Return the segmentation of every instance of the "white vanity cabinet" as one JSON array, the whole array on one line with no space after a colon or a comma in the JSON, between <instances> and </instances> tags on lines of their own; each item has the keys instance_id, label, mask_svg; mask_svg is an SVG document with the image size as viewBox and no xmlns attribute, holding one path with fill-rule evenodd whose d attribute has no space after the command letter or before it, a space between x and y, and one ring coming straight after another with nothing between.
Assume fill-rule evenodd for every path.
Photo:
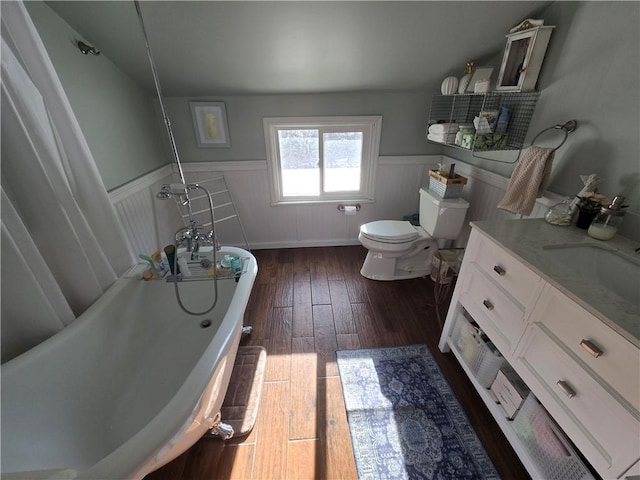
<instances>
[{"instance_id":1,"label":"white vanity cabinet","mask_svg":"<svg viewBox=\"0 0 640 480\"><path fill-rule=\"evenodd\" d=\"M460 311L466 310L525 382L532 392L602 478L624 478L633 473L640 458L640 349L573 300L493 239L472 224L472 231L440 341L440 350L446 352L452 347L464 370L534 479L543 476L534 458L513 431L512 423L504 419L493 398L473 377L450 338L457 321L466 321Z\"/></svg>"},{"instance_id":2,"label":"white vanity cabinet","mask_svg":"<svg viewBox=\"0 0 640 480\"><path fill-rule=\"evenodd\" d=\"M640 453L640 428L638 408L640 392L638 368L632 367L640 365L640 353L637 348L579 306L551 285L547 285L536 306L529 329L516 356L514 367L545 407L603 478L618 478L637 460Z\"/></svg>"}]
</instances>

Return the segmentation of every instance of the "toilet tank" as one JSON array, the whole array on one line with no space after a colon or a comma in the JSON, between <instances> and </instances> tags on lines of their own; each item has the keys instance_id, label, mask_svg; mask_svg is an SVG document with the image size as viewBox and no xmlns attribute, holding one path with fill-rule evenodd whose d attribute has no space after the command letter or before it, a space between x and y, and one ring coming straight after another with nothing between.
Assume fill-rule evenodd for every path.
<instances>
[{"instance_id":1,"label":"toilet tank","mask_svg":"<svg viewBox=\"0 0 640 480\"><path fill-rule=\"evenodd\" d=\"M419 218L420 224L430 236L436 239L456 239L461 231L469 204L466 200L460 198L444 199L436 195L434 192L421 188L420 191L420 199Z\"/></svg>"}]
</instances>

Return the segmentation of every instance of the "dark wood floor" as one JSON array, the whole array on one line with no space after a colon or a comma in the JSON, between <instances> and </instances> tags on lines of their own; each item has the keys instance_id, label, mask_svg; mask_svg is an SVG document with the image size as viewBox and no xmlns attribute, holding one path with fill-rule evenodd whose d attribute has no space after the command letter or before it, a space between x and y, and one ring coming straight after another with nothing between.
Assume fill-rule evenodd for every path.
<instances>
[{"instance_id":1,"label":"dark wood floor","mask_svg":"<svg viewBox=\"0 0 640 480\"><path fill-rule=\"evenodd\" d=\"M303 479L356 479L356 472L340 382L335 359L335 349L365 348L425 343L431 350L499 473L503 479L528 479L527 473L472 387L452 354L442 354L437 347L440 329L435 313L433 283L429 278L391 282L378 282L365 279L358 273L367 250L359 246L341 247L259 250L253 252L258 261L259 271L246 313L245 325L254 325L253 334L242 343L267 347L268 359L257 423L250 435L225 441L205 437L183 455L159 470L147 476L146 480Z\"/></svg>"}]
</instances>

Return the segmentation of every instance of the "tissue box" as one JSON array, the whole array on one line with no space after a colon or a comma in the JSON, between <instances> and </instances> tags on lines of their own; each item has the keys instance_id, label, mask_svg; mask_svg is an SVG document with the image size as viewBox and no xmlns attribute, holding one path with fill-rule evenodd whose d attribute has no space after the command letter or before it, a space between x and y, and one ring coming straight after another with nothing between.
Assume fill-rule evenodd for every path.
<instances>
[{"instance_id":1,"label":"tissue box","mask_svg":"<svg viewBox=\"0 0 640 480\"><path fill-rule=\"evenodd\" d=\"M500 369L490 388L491 391L498 401L504 410L508 419L513 419L528 395L529 390L526 385L513 369L507 364Z\"/></svg>"}]
</instances>

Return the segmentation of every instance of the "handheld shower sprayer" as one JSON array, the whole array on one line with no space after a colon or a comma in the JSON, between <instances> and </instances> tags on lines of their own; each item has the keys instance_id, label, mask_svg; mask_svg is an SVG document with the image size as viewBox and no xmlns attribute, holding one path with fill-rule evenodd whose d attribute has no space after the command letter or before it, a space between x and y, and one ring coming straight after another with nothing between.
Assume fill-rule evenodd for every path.
<instances>
[{"instance_id":1,"label":"handheld shower sprayer","mask_svg":"<svg viewBox=\"0 0 640 480\"><path fill-rule=\"evenodd\" d=\"M160 191L155 196L159 199L167 199L173 196L181 196L186 195L188 191L196 189L200 187L196 184L179 184L163 184Z\"/></svg>"},{"instance_id":2,"label":"handheld shower sprayer","mask_svg":"<svg viewBox=\"0 0 640 480\"><path fill-rule=\"evenodd\" d=\"M161 190L156 194L156 198L160 199L161 200L165 200L171 198L171 193L166 188L165 190L164 185Z\"/></svg>"},{"instance_id":3,"label":"handheld shower sprayer","mask_svg":"<svg viewBox=\"0 0 640 480\"><path fill-rule=\"evenodd\" d=\"M182 206L186 206L190 204L190 199L188 195L188 191L196 189L200 187L196 184L163 184L160 191L156 194L156 198L163 200L171 198L173 196L179 197Z\"/></svg>"}]
</instances>

